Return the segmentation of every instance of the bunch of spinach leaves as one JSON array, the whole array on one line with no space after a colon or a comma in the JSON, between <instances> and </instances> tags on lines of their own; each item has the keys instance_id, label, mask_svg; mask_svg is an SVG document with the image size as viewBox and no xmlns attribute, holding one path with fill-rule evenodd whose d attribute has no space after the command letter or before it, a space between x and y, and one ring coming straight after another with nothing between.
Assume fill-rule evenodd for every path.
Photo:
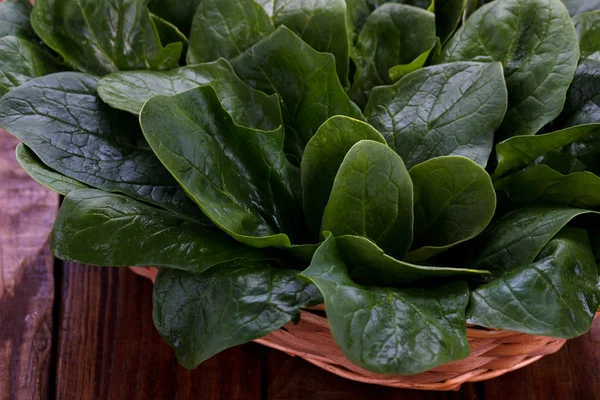
<instances>
[{"instance_id":1,"label":"bunch of spinach leaves","mask_svg":"<svg viewBox=\"0 0 600 400\"><path fill-rule=\"evenodd\" d=\"M445 0L283 0L37 0L32 8L27 0L5 0L0 5L0 126L21 140L16 153L21 166L38 182L65 196L52 232L51 249L61 259L106 266L157 266L160 270L154 290L154 322L185 368L192 368L223 349L259 338L300 319L300 309L324 303L333 338L347 358L370 371L392 374L414 374L469 355L466 324L572 339L588 330L600 302L600 230L595 216L600 208L600 2L596 0Z\"/></svg>"}]
</instances>

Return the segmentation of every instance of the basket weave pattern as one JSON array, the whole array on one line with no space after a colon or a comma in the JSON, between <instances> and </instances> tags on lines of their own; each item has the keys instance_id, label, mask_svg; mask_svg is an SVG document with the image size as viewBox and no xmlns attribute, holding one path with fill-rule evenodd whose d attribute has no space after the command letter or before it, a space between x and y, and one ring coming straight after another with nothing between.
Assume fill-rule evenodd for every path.
<instances>
[{"instance_id":1,"label":"basket weave pattern","mask_svg":"<svg viewBox=\"0 0 600 400\"><path fill-rule=\"evenodd\" d=\"M286 353L292 356L300 357L317 366L342 377L357 381L393 387L429 390L458 390L463 383L490 379L533 363L546 355L556 352L566 343L565 339L531 335L503 330L492 330L476 327L467 327L467 335L471 352L467 358L440 366L426 372L409 376L399 376L376 374L365 370L352 364L335 345L329 330L326 317L319 315L322 308L313 310L303 310L300 322L296 325L291 323L265 337L255 340L258 343ZM134 272L154 281L158 269L150 267L131 267ZM600 311L595 317L600 317Z\"/></svg>"}]
</instances>

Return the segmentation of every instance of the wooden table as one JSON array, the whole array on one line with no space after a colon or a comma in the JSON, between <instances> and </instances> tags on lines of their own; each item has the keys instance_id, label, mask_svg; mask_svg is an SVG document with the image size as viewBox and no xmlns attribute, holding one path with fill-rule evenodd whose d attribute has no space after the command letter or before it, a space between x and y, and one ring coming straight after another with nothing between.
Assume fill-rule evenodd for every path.
<instances>
[{"instance_id":1,"label":"wooden table","mask_svg":"<svg viewBox=\"0 0 600 400\"><path fill-rule=\"evenodd\" d=\"M398 390L351 382L319 369L304 361L254 344L244 345L222 352L191 372L178 366L172 351L160 338L154 328L151 316L152 283L125 269L95 267L54 260L48 249L48 236L59 205L59 197L35 183L19 168L14 157L15 140L0 131L0 400L59 399L127 400L138 399L270 399L352 400L365 399L485 399L511 400L528 399L591 400L600 399L600 320L596 321L592 332L569 342L561 351L523 369L483 383L467 384L458 392L445 393Z\"/></svg>"}]
</instances>

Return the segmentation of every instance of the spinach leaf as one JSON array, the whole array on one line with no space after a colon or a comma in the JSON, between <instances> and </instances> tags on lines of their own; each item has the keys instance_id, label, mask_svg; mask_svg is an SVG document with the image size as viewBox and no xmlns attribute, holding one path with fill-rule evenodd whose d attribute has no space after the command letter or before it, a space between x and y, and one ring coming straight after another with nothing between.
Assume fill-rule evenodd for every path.
<instances>
[{"instance_id":1,"label":"spinach leaf","mask_svg":"<svg viewBox=\"0 0 600 400\"><path fill-rule=\"evenodd\" d=\"M562 0L562 1L568 10L571 16L590 11L596 10L600 10L600 0Z\"/></svg>"},{"instance_id":2,"label":"spinach leaf","mask_svg":"<svg viewBox=\"0 0 600 400\"><path fill-rule=\"evenodd\" d=\"M324 122L334 115L344 115L363 120L362 112L347 96L336 74L335 59L331 54L318 53L287 28L283 26L278 28L275 32L233 60L232 64L238 75L251 86L268 94L277 93L281 101L286 131L286 149L294 149L288 152L294 154L300 159L305 145Z\"/></svg>"},{"instance_id":3,"label":"spinach leaf","mask_svg":"<svg viewBox=\"0 0 600 400\"><path fill-rule=\"evenodd\" d=\"M55 59L43 48L13 35L0 38L0 96L15 87L33 78L50 74L59 71L60 67Z\"/></svg>"},{"instance_id":4,"label":"spinach leaf","mask_svg":"<svg viewBox=\"0 0 600 400\"><path fill-rule=\"evenodd\" d=\"M301 204L299 170L288 162L283 151L284 134L282 127L267 131L237 125L223 108L213 88L209 86L203 86L169 97L156 95L146 103L140 114L141 125L149 144L161 161L208 217L218 226L237 240L255 247L290 247L290 240L286 233L296 242L301 243L305 232Z\"/></svg>"},{"instance_id":5,"label":"spinach leaf","mask_svg":"<svg viewBox=\"0 0 600 400\"><path fill-rule=\"evenodd\" d=\"M358 236L345 235L336 238L335 241L341 258L346 265L353 280L363 284L371 284L381 286L394 286L407 285L419 281L431 280L437 278L446 278L458 276L473 276L478 277L491 274L487 271L463 268L443 267L428 265L418 265L405 261L401 261L385 254L383 250L367 238Z\"/></svg>"},{"instance_id":6,"label":"spinach leaf","mask_svg":"<svg viewBox=\"0 0 600 400\"><path fill-rule=\"evenodd\" d=\"M415 7L398 4L388 3L376 9L368 18L358 37L353 54L357 69L350 94L352 99L358 104L362 105L366 104L370 93L373 87L392 83L388 70L397 64L408 65L423 54L428 54L436 42L435 27L435 17L433 13ZM414 65L414 70L422 67L425 60L419 65Z\"/></svg>"},{"instance_id":7,"label":"spinach leaf","mask_svg":"<svg viewBox=\"0 0 600 400\"><path fill-rule=\"evenodd\" d=\"M330 196L336 174L346 155L352 146L362 140L372 140L385 144L385 139L372 127L366 123L349 117L341 116L334 116L326 121L309 141L305 149L304 156L301 163L301 176L303 199L303 206L309 227L314 234L319 234L324 211Z\"/></svg>"},{"instance_id":8,"label":"spinach leaf","mask_svg":"<svg viewBox=\"0 0 600 400\"><path fill-rule=\"evenodd\" d=\"M366 111L369 123L384 135L389 145L403 158L409 168L430 158L448 155L460 155L471 159L485 167L491 152L495 130L501 122L506 110L507 98L501 65L497 63L457 63L427 67L409 74L392 86L375 88L370 96Z\"/></svg>"},{"instance_id":9,"label":"spinach leaf","mask_svg":"<svg viewBox=\"0 0 600 400\"><path fill-rule=\"evenodd\" d=\"M336 343L347 358L360 367L379 373L408 375L424 371L439 365L466 357L469 353L464 312L467 305L469 289L463 281L437 287L396 289L384 287L371 287L359 285L350 279L348 271L337 250L334 237L330 236L317 251L310 266L301 275L314 283L323 294L329 327Z\"/></svg>"},{"instance_id":10,"label":"spinach leaf","mask_svg":"<svg viewBox=\"0 0 600 400\"><path fill-rule=\"evenodd\" d=\"M181 42L184 48L183 52L187 47L188 43L188 38L174 25L168 21L154 14L150 13L151 18L157 30L160 40L163 45L167 45L171 43Z\"/></svg>"},{"instance_id":11,"label":"spinach leaf","mask_svg":"<svg viewBox=\"0 0 600 400\"><path fill-rule=\"evenodd\" d=\"M455 32L466 10L468 0L446 0L436 1L434 0L434 4L436 23L436 32L442 44L445 44Z\"/></svg>"},{"instance_id":12,"label":"spinach leaf","mask_svg":"<svg viewBox=\"0 0 600 400\"><path fill-rule=\"evenodd\" d=\"M600 123L600 60L585 59L580 62L572 83L567 93L567 99L563 110L556 123L562 126L567 127L586 124Z\"/></svg>"},{"instance_id":13,"label":"spinach leaf","mask_svg":"<svg viewBox=\"0 0 600 400\"><path fill-rule=\"evenodd\" d=\"M413 250L407 255L406 260L415 261L422 261L442 252L457 244L473 238L483 231L493 217L496 204L496 197L490 176L483 168L467 158L454 156L447 156L428 160L411 168L409 172L414 188L414 240L412 246Z\"/></svg>"},{"instance_id":14,"label":"spinach leaf","mask_svg":"<svg viewBox=\"0 0 600 400\"><path fill-rule=\"evenodd\" d=\"M329 200L324 210L321 231L330 231L334 236L353 235L366 237L372 240L390 255L401 259L409 248L413 237L413 184L401 158L391 149L384 144L368 140L362 140L353 146L346 155L335 177Z\"/></svg>"},{"instance_id":15,"label":"spinach leaf","mask_svg":"<svg viewBox=\"0 0 600 400\"><path fill-rule=\"evenodd\" d=\"M271 33L274 28L269 17L259 4L252 0L202 0L199 5L194 16L191 29L187 59L187 64L193 64L214 61L221 57L231 60Z\"/></svg>"},{"instance_id":16,"label":"spinach leaf","mask_svg":"<svg viewBox=\"0 0 600 400\"><path fill-rule=\"evenodd\" d=\"M102 75L120 70L143 69L169 69L177 66L183 47L182 43L173 43L163 46L144 0L116 0L110 1L82 0L36 0L31 19L32 26L41 39L50 47L61 55L67 63L77 70L91 74Z\"/></svg>"},{"instance_id":17,"label":"spinach leaf","mask_svg":"<svg viewBox=\"0 0 600 400\"><path fill-rule=\"evenodd\" d=\"M559 206L534 206L520 209L507 213L480 236L478 246L480 250L477 258L472 264L473 268L490 270L494 276L501 276L508 272L527 265L533 262L537 256L553 237L574 218L583 214L590 213L589 210Z\"/></svg>"},{"instance_id":18,"label":"spinach leaf","mask_svg":"<svg viewBox=\"0 0 600 400\"><path fill-rule=\"evenodd\" d=\"M524 170L516 172L502 179L495 182L494 186L496 190L503 192L511 203L523 205L540 204L551 204L594 209L600 209L600 177L590 172L579 172L567 175L562 174L545 165L534 165Z\"/></svg>"},{"instance_id":19,"label":"spinach leaf","mask_svg":"<svg viewBox=\"0 0 600 400\"><path fill-rule=\"evenodd\" d=\"M53 227L51 242L52 252L60 259L95 265L126 266L153 266L173 268L199 274L216 265L234 260L243 259L265 260L269 255L235 241L222 232L137 201L128 197L93 189L72 191L64 200Z\"/></svg>"},{"instance_id":20,"label":"spinach leaf","mask_svg":"<svg viewBox=\"0 0 600 400\"><path fill-rule=\"evenodd\" d=\"M62 195L66 195L75 190L88 188L90 187L74 179L68 177L57 172L44 164L34 152L25 145L21 143L16 147L16 158L22 168L36 181L42 185Z\"/></svg>"},{"instance_id":21,"label":"spinach leaf","mask_svg":"<svg viewBox=\"0 0 600 400\"><path fill-rule=\"evenodd\" d=\"M193 17L199 4L201 3L201 0L149 0L148 7L152 12L177 26L185 34L189 33Z\"/></svg>"},{"instance_id":22,"label":"spinach leaf","mask_svg":"<svg viewBox=\"0 0 600 400\"><path fill-rule=\"evenodd\" d=\"M579 39L580 58L591 58L600 61L600 11L596 11L592 12L589 12L577 15L572 19Z\"/></svg>"},{"instance_id":23,"label":"spinach leaf","mask_svg":"<svg viewBox=\"0 0 600 400\"><path fill-rule=\"evenodd\" d=\"M164 72L152 71L135 71L119 72L108 75L101 79L98 85L98 93L103 100L112 107L138 114L147 100L156 95L175 95L202 85L210 84L215 90L223 106L238 124L265 130L275 129L282 124L282 119L277 96L268 96L261 92L250 87L238 78L231 66L226 60L220 59L214 62L179 68Z\"/></svg>"},{"instance_id":24,"label":"spinach leaf","mask_svg":"<svg viewBox=\"0 0 600 400\"><path fill-rule=\"evenodd\" d=\"M238 261L240 260L215 266L202 275L195 275L182 271L166 269L161 270L156 280L153 297L153 317L156 328L163 338L174 348L178 360L185 368L194 368L200 363L223 350L264 336L280 328L291 321L299 321L301 307L313 306L322 302L317 289L312 285L301 282L295 276L297 271L276 268L264 262Z\"/></svg>"},{"instance_id":25,"label":"spinach leaf","mask_svg":"<svg viewBox=\"0 0 600 400\"><path fill-rule=\"evenodd\" d=\"M196 219L205 220L202 214L156 157L145 141L135 118L127 114L111 109L96 96L97 78L74 72L64 72L33 79L13 90L0 99L0 127L17 137L36 153L43 162L51 168L82 183L110 192L118 192Z\"/></svg>"},{"instance_id":26,"label":"spinach leaf","mask_svg":"<svg viewBox=\"0 0 600 400\"><path fill-rule=\"evenodd\" d=\"M598 271L587 234L584 230L566 228L545 246L534 262L513 271L495 281L482 286L472 292L467 315L469 323L537 335L567 338L571 338L581 335L589 330L596 311L600 304L600 292L596 286L598 282Z\"/></svg>"},{"instance_id":27,"label":"spinach leaf","mask_svg":"<svg viewBox=\"0 0 600 400\"><path fill-rule=\"evenodd\" d=\"M508 111L497 133L502 139L518 135L533 135L543 126L558 116L564 104L566 92L574 75L579 55L577 37L568 13L559 0L501 0L485 5L476 11L451 39L443 50L438 62L443 63L461 61L502 62L508 90Z\"/></svg>"},{"instance_id":28,"label":"spinach leaf","mask_svg":"<svg viewBox=\"0 0 600 400\"><path fill-rule=\"evenodd\" d=\"M333 54L335 58L335 64L338 76L343 85L348 85L349 51L348 33L346 23L346 5L344 0L273 0L272 18L276 27L284 25L293 31L305 42L315 50Z\"/></svg>"},{"instance_id":29,"label":"spinach leaf","mask_svg":"<svg viewBox=\"0 0 600 400\"><path fill-rule=\"evenodd\" d=\"M530 136L516 136L508 139L496 145L496 151L498 163L492 178L499 178L511 171L522 168L530 164L539 157L553 150L582 139L592 134L597 134L600 130L600 124L591 124L587 125L580 125L545 134Z\"/></svg>"},{"instance_id":30,"label":"spinach leaf","mask_svg":"<svg viewBox=\"0 0 600 400\"><path fill-rule=\"evenodd\" d=\"M15 36L26 39L35 39L36 37L30 22L30 16L32 8L31 3L27 0L5 0L0 3L0 38L7 36Z\"/></svg>"}]
</instances>

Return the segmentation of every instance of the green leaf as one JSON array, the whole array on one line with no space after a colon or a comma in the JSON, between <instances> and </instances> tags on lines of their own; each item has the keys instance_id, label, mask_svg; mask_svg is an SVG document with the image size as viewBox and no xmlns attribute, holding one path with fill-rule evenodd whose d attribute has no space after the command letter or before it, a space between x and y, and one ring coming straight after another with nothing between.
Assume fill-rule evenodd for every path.
<instances>
[{"instance_id":1,"label":"green leaf","mask_svg":"<svg viewBox=\"0 0 600 400\"><path fill-rule=\"evenodd\" d=\"M426 265L420 265L398 260L388 255L374 243L366 238L357 236L345 235L335 239L340 256L348 268L351 276L356 282L381 286L396 286L407 285L419 281L459 276L473 276L478 277L491 274L487 271L463 268L441 267Z\"/></svg>"},{"instance_id":2,"label":"green leaf","mask_svg":"<svg viewBox=\"0 0 600 400\"><path fill-rule=\"evenodd\" d=\"M0 3L0 38L7 36L15 36L26 39L35 39L36 37L30 22L30 16L32 8L30 1L26 0L5 0Z\"/></svg>"},{"instance_id":3,"label":"green leaf","mask_svg":"<svg viewBox=\"0 0 600 400\"><path fill-rule=\"evenodd\" d=\"M43 48L31 43L24 39L14 36L6 36L0 38L0 86L6 88L6 92L33 78L50 74L59 71L60 67L55 59Z\"/></svg>"},{"instance_id":4,"label":"green leaf","mask_svg":"<svg viewBox=\"0 0 600 400\"><path fill-rule=\"evenodd\" d=\"M351 280L346 266L338 254L334 239L331 235L317 251L310 266L301 275L315 283L324 297L328 323L334 340L347 358L355 364L370 371L378 373L408 375L428 370L438 365L466 357L469 353L464 312L468 301L468 286L462 281L438 287L400 289L357 285Z\"/></svg>"},{"instance_id":5,"label":"green leaf","mask_svg":"<svg viewBox=\"0 0 600 400\"><path fill-rule=\"evenodd\" d=\"M567 97L564 108L558 119L557 123L565 127L587 124L600 123L600 61L589 59L585 59L580 62L572 83L567 93Z\"/></svg>"},{"instance_id":6,"label":"green leaf","mask_svg":"<svg viewBox=\"0 0 600 400\"><path fill-rule=\"evenodd\" d=\"M577 37L568 13L559 0L501 0L482 6L463 25L447 44L437 62L444 63L459 61L502 62L508 90L508 111L498 131L499 136L503 138L519 135L531 135L558 116L563 106L567 89L574 75L579 55Z\"/></svg>"},{"instance_id":7,"label":"green leaf","mask_svg":"<svg viewBox=\"0 0 600 400\"><path fill-rule=\"evenodd\" d=\"M545 134L532 136L516 136L506 140L496 145L496 151L498 163L492 178L496 179L511 171L522 168L532 163L539 157L553 150L582 139L591 134L599 132L600 124L591 124L587 125L581 125Z\"/></svg>"},{"instance_id":8,"label":"green leaf","mask_svg":"<svg viewBox=\"0 0 600 400\"><path fill-rule=\"evenodd\" d=\"M292 321L297 321L300 317L300 308L319 304L322 300L316 288L295 278L297 271L274 268L265 262L236 261L216 266L200 276L177 270L161 270L155 284L153 298L153 317L156 328L162 337L174 348L178 360L185 368L195 368L202 362L223 350L265 336Z\"/></svg>"},{"instance_id":9,"label":"green leaf","mask_svg":"<svg viewBox=\"0 0 600 400\"><path fill-rule=\"evenodd\" d=\"M147 100L156 95L163 95L168 96L178 94L198 86L209 84L214 88L223 106L238 124L265 130L275 129L282 124L282 119L277 96L268 96L263 93L252 88L239 79L228 62L222 58L214 62L179 68L164 72L150 71L142 71L120 72L108 75L101 79L98 85L98 93L103 100L112 107L138 114Z\"/></svg>"},{"instance_id":10,"label":"green leaf","mask_svg":"<svg viewBox=\"0 0 600 400\"><path fill-rule=\"evenodd\" d=\"M407 255L406 260L413 261L422 261L442 252L457 244L473 238L483 231L493 217L496 205L496 197L490 176L483 168L467 158L454 156L447 156L428 160L411 168L409 172L414 188L414 240L412 246L413 250Z\"/></svg>"},{"instance_id":11,"label":"green leaf","mask_svg":"<svg viewBox=\"0 0 600 400\"><path fill-rule=\"evenodd\" d=\"M497 280L482 286L472 292L467 314L469 323L487 327L553 337L572 338L588 332L600 302L600 293L597 289L598 271L588 238L585 230L566 228L548 243L533 263L517 269Z\"/></svg>"},{"instance_id":12,"label":"green leaf","mask_svg":"<svg viewBox=\"0 0 600 400\"><path fill-rule=\"evenodd\" d=\"M369 6L368 0L346 0L347 25L349 32L349 42L350 44L354 43L355 36L358 34L364 25L368 17L372 11Z\"/></svg>"},{"instance_id":13,"label":"green leaf","mask_svg":"<svg viewBox=\"0 0 600 400\"><path fill-rule=\"evenodd\" d=\"M385 139L372 127L366 123L349 117L341 116L334 116L326 121L318 130L307 144L301 164L301 177L304 209L308 224L312 232L319 235L323 214L331 193L335 177L346 155L352 146L362 140L372 140L385 144Z\"/></svg>"},{"instance_id":14,"label":"green leaf","mask_svg":"<svg viewBox=\"0 0 600 400\"><path fill-rule=\"evenodd\" d=\"M348 85L349 51L348 33L346 22L346 4L344 0L273 0L272 18L276 26L284 25L296 33L305 42L315 50L321 52L327 52L334 55L337 73L341 82L344 86Z\"/></svg>"},{"instance_id":15,"label":"green leaf","mask_svg":"<svg viewBox=\"0 0 600 400\"><path fill-rule=\"evenodd\" d=\"M221 57L230 60L242 53L259 41L269 35L274 29L269 17L260 5L253 0L203 0L198 7L193 19L189 41L189 49L187 55L187 64L193 64L214 61Z\"/></svg>"},{"instance_id":16,"label":"green leaf","mask_svg":"<svg viewBox=\"0 0 600 400\"><path fill-rule=\"evenodd\" d=\"M122 195L113 194L93 189L73 191L65 198L53 227L51 242L51 248L54 255L60 259L88 264L114 266L152 266L173 268L199 274L216 265L239 259L265 260L269 255L235 241L220 231L180 217L170 212L158 209Z\"/></svg>"},{"instance_id":17,"label":"green leaf","mask_svg":"<svg viewBox=\"0 0 600 400\"><path fill-rule=\"evenodd\" d=\"M472 264L473 268L489 270L495 276L501 276L508 272L527 265L533 262L537 256L553 237L574 218L590 212L589 210L557 206L534 206L520 209L507 213L480 236L478 245L479 251L478 257Z\"/></svg>"},{"instance_id":18,"label":"green leaf","mask_svg":"<svg viewBox=\"0 0 600 400\"><path fill-rule=\"evenodd\" d=\"M282 103L286 134L286 149L294 149L288 152L296 155L300 159L305 145L324 122L334 115L343 115L364 120L361 111L347 96L336 74L335 60L332 55L315 51L290 30L282 26L271 35L235 59L232 64L238 75L251 86L268 94L277 93Z\"/></svg>"},{"instance_id":19,"label":"green leaf","mask_svg":"<svg viewBox=\"0 0 600 400\"><path fill-rule=\"evenodd\" d=\"M173 43L163 46L144 0L119 0L107 1L85 0L36 0L31 19L35 31L46 44L62 56L66 62L76 69L90 74L103 75L120 70L143 69L169 69L177 66L183 47L182 43Z\"/></svg>"},{"instance_id":20,"label":"green leaf","mask_svg":"<svg viewBox=\"0 0 600 400\"><path fill-rule=\"evenodd\" d=\"M237 240L255 247L290 247L290 241L287 232L295 242L302 243L304 220L301 210L300 177L299 170L288 162L283 151L284 134L282 127L269 131L265 131L237 125L223 108L214 90L209 86L202 86L171 97L155 96L147 102L141 112L140 121L145 136L156 155L208 217L222 229Z\"/></svg>"},{"instance_id":21,"label":"green leaf","mask_svg":"<svg viewBox=\"0 0 600 400\"><path fill-rule=\"evenodd\" d=\"M579 39L580 58L591 58L600 61L600 11L596 11L592 12L589 12L577 15L572 19Z\"/></svg>"},{"instance_id":22,"label":"green leaf","mask_svg":"<svg viewBox=\"0 0 600 400\"><path fill-rule=\"evenodd\" d=\"M88 188L90 187L76 180L61 174L50 168L41 161L34 152L25 145L21 143L16 147L16 158L22 168L36 181L42 185L62 195L66 195L75 190Z\"/></svg>"},{"instance_id":23,"label":"green leaf","mask_svg":"<svg viewBox=\"0 0 600 400\"><path fill-rule=\"evenodd\" d=\"M373 87L393 83L388 70L397 65L408 65L432 49L436 42L435 23L435 17L433 13L415 7L398 4L388 3L376 9L368 18L358 37L355 49L353 53L357 68L352 88L350 92L351 98L357 103L362 105L366 104L370 93Z\"/></svg>"},{"instance_id":24,"label":"green leaf","mask_svg":"<svg viewBox=\"0 0 600 400\"><path fill-rule=\"evenodd\" d=\"M173 43L181 42L186 49L188 42L188 38L174 25L168 21L156 15L151 13L151 18L156 28L159 35L160 40L163 45L167 45Z\"/></svg>"},{"instance_id":25,"label":"green leaf","mask_svg":"<svg viewBox=\"0 0 600 400\"><path fill-rule=\"evenodd\" d=\"M591 172L579 172L567 175L562 174L545 165L534 165L524 170L516 172L502 179L495 182L494 186L496 190L503 192L511 203L520 205L543 204L551 204L593 209L600 209L600 178Z\"/></svg>"},{"instance_id":26,"label":"green leaf","mask_svg":"<svg viewBox=\"0 0 600 400\"><path fill-rule=\"evenodd\" d=\"M600 10L600 0L562 0L562 1L568 10L570 15L574 16L581 13L597 10Z\"/></svg>"},{"instance_id":27,"label":"green leaf","mask_svg":"<svg viewBox=\"0 0 600 400\"><path fill-rule=\"evenodd\" d=\"M202 220L205 218L153 153L145 141L135 118L128 114L111 109L96 96L97 78L74 72L64 72L33 79L13 90L0 99L0 127L17 137L36 153L43 163L62 174L93 187L112 192L119 192L145 202L169 209L174 212Z\"/></svg>"},{"instance_id":28,"label":"green leaf","mask_svg":"<svg viewBox=\"0 0 600 400\"><path fill-rule=\"evenodd\" d=\"M401 259L409 248L413 238L413 187L411 179L401 158L391 149L384 144L368 140L362 140L353 146L346 155L335 177L329 200L324 210L321 231L330 231L334 236L353 235L367 237L376 243L390 255Z\"/></svg>"},{"instance_id":29,"label":"green leaf","mask_svg":"<svg viewBox=\"0 0 600 400\"><path fill-rule=\"evenodd\" d=\"M392 86L375 88L372 92L366 108L368 120L386 139L388 143L403 159L409 168L431 158L448 155L460 155L471 159L484 167L491 153L495 129L499 126L506 110L507 99L501 64L465 63L461 62L424 68L406 76Z\"/></svg>"},{"instance_id":30,"label":"green leaf","mask_svg":"<svg viewBox=\"0 0 600 400\"><path fill-rule=\"evenodd\" d=\"M453 35L457 28L467 7L467 0L446 0L434 1L436 24L436 32L442 43L445 44L449 38Z\"/></svg>"},{"instance_id":31,"label":"green leaf","mask_svg":"<svg viewBox=\"0 0 600 400\"><path fill-rule=\"evenodd\" d=\"M201 1L202 0L149 0L148 6L151 11L162 18L172 23L180 29L185 34L189 33L193 17Z\"/></svg>"}]
</instances>

